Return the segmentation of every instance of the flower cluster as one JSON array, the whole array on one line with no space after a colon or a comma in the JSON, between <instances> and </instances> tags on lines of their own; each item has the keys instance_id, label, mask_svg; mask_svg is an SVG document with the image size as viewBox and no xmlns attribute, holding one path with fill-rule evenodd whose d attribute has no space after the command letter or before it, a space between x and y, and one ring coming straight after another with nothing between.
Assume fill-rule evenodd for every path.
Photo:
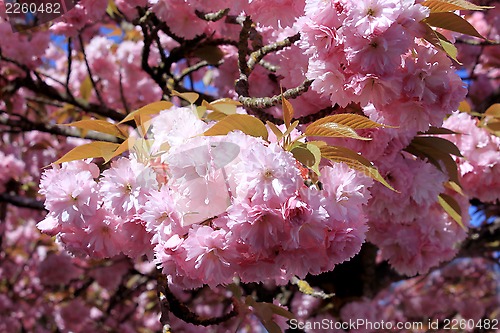
<instances>
[{"instance_id":1,"label":"flower cluster","mask_svg":"<svg viewBox=\"0 0 500 333\"><path fill-rule=\"evenodd\" d=\"M113 162L110 168L100 174L96 164L82 161L67 163L44 172L39 191L47 198L45 204L50 213L38 226L42 231L55 235L72 253L102 258L124 253L132 257L154 253L155 261L175 284L189 288L207 284L213 286L230 283L235 275L245 282L272 280L285 284L294 276L304 277L309 273L316 274L333 269L335 265L349 259L359 251L367 230L366 219L362 208L370 196L367 190L373 181L340 164L322 166L320 179L323 189L306 186L294 157L275 142L271 143L239 132L232 132L224 136L210 137L199 136L208 126L189 108L174 107L161 113L151 121L152 151L137 151L128 158L123 157Z\"/></svg>"},{"instance_id":2,"label":"flower cluster","mask_svg":"<svg viewBox=\"0 0 500 333\"><path fill-rule=\"evenodd\" d=\"M476 120L466 113L455 112L444 122L444 126L457 134L447 135L451 141L455 143L460 150L463 156L462 158L457 158L461 179L461 183L468 196L476 198L484 202L494 202L500 199L500 138L489 132L484 128L479 128Z\"/></svg>"},{"instance_id":3,"label":"flower cluster","mask_svg":"<svg viewBox=\"0 0 500 333\"><path fill-rule=\"evenodd\" d=\"M350 103L360 103L362 107L372 102L379 117L387 124L396 125L409 132L426 131L429 125L439 125L445 115L456 109L458 102L466 95L460 79L451 67L451 62L445 55L422 40L425 30L420 21L428 15L428 8L412 1L375 0L355 2L349 1L306 1L305 16L298 20L298 28L303 38L300 45L304 52L310 56L306 77L314 80L312 88L332 102L344 106Z\"/></svg>"}]
</instances>

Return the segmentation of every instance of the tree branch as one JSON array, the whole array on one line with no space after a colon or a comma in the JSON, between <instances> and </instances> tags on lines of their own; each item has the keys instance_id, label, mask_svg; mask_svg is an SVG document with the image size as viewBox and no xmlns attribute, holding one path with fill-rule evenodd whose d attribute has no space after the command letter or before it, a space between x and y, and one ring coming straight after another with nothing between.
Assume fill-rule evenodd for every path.
<instances>
[{"instance_id":1,"label":"tree branch","mask_svg":"<svg viewBox=\"0 0 500 333\"><path fill-rule=\"evenodd\" d=\"M22 197L23 196L12 195L5 193L0 193L0 202L6 202L18 207L34 209L39 210L46 210L44 206L43 202L40 201L32 198Z\"/></svg>"},{"instance_id":2,"label":"tree branch","mask_svg":"<svg viewBox=\"0 0 500 333\"><path fill-rule=\"evenodd\" d=\"M266 45L255 51L251 53L248 61L247 66L250 71L254 68L256 64L260 62L266 55L271 53L276 52L290 46L294 43L300 39L300 33L295 34L295 35L288 37L281 41Z\"/></svg>"},{"instance_id":3,"label":"tree branch","mask_svg":"<svg viewBox=\"0 0 500 333\"><path fill-rule=\"evenodd\" d=\"M106 134L92 131L82 138L80 131L74 128L48 124L33 122L19 115L10 115L19 118L19 120L12 119L6 111L0 110L0 125L4 125L9 127L14 130L18 130L22 132L37 131L58 135L69 137L73 137L94 140L117 143L121 142L121 140L113 136Z\"/></svg>"},{"instance_id":4,"label":"tree branch","mask_svg":"<svg viewBox=\"0 0 500 333\"><path fill-rule=\"evenodd\" d=\"M160 299L161 311L161 321L164 325L167 321L167 310L180 319L188 323L200 326L207 326L220 324L234 317L238 314L237 306L237 302L233 300L233 307L231 311L219 317L205 318L199 316L188 308L184 303L180 302L170 290L167 283L166 278L163 274L159 273L158 280L158 295Z\"/></svg>"},{"instance_id":5,"label":"tree branch","mask_svg":"<svg viewBox=\"0 0 500 333\"><path fill-rule=\"evenodd\" d=\"M94 79L93 80L93 75L89 64L85 50L85 48L81 34L78 34L78 36L79 42L81 47L84 60L87 70L89 77L97 97L101 105L105 105L104 101L100 93L96 83Z\"/></svg>"},{"instance_id":6,"label":"tree branch","mask_svg":"<svg viewBox=\"0 0 500 333\"><path fill-rule=\"evenodd\" d=\"M261 98L254 97L250 97L240 96L239 100L245 107L253 109L263 109L271 107L281 103L282 95L276 95L272 97L259 97ZM306 79L302 84L297 87L286 90L283 94L284 98L291 99L296 98L308 90L313 81Z\"/></svg>"},{"instance_id":7,"label":"tree branch","mask_svg":"<svg viewBox=\"0 0 500 333\"><path fill-rule=\"evenodd\" d=\"M230 8L226 8L213 13L204 13L198 10L195 10L195 13L200 19L211 22L214 22L218 21L228 15Z\"/></svg>"}]
</instances>

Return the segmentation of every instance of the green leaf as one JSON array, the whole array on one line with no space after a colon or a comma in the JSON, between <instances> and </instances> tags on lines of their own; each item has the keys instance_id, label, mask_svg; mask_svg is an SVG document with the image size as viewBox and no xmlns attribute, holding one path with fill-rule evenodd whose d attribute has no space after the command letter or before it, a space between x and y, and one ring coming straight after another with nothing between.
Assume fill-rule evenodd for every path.
<instances>
[{"instance_id":1,"label":"green leaf","mask_svg":"<svg viewBox=\"0 0 500 333\"><path fill-rule=\"evenodd\" d=\"M120 144L100 141L96 141L91 143L85 144L74 148L62 157L53 163L59 164L62 163L76 160L80 160L88 158L96 158L100 157L104 158L107 163L112 157L114 152L119 148Z\"/></svg>"},{"instance_id":2,"label":"green leaf","mask_svg":"<svg viewBox=\"0 0 500 333\"><path fill-rule=\"evenodd\" d=\"M90 99L92 90L92 82L90 78L91 77L87 75L80 85L80 95L83 100L87 101Z\"/></svg>"},{"instance_id":3,"label":"green leaf","mask_svg":"<svg viewBox=\"0 0 500 333\"><path fill-rule=\"evenodd\" d=\"M128 136L114 124L103 120L97 120L90 119L86 120L83 120L63 125L68 126L72 126L83 129L87 130L91 130L112 135L116 137L124 139Z\"/></svg>"},{"instance_id":4,"label":"green leaf","mask_svg":"<svg viewBox=\"0 0 500 333\"><path fill-rule=\"evenodd\" d=\"M199 47L194 50L194 56L206 61L209 64L213 65L217 65L224 57L225 53L216 45L204 45L206 46Z\"/></svg>"},{"instance_id":5,"label":"green leaf","mask_svg":"<svg viewBox=\"0 0 500 333\"><path fill-rule=\"evenodd\" d=\"M231 114L235 114L237 110L237 107L241 105L241 103L227 98L223 98L225 99L219 99L210 103L204 100L202 101L202 105L206 107L209 110L217 111L228 115Z\"/></svg>"},{"instance_id":6,"label":"green leaf","mask_svg":"<svg viewBox=\"0 0 500 333\"><path fill-rule=\"evenodd\" d=\"M485 39L467 20L452 12L435 12L437 13L432 13L423 21L432 26L437 27L448 30L472 36L480 38Z\"/></svg>"},{"instance_id":7,"label":"green leaf","mask_svg":"<svg viewBox=\"0 0 500 333\"><path fill-rule=\"evenodd\" d=\"M276 323L273 318L274 314L281 316L288 319L292 319L296 317L290 312L274 304L265 302L257 302L250 296L246 297L245 304L253 308L253 313L258 317L262 324L269 333L282 333L281 329Z\"/></svg>"},{"instance_id":8,"label":"green leaf","mask_svg":"<svg viewBox=\"0 0 500 333\"><path fill-rule=\"evenodd\" d=\"M336 295L334 293L328 294L327 294L323 291L318 291L311 287L309 283L307 281L298 279L299 278L294 277L291 282L295 284L299 287L299 291L305 294L310 295L314 297L326 299L327 299L332 297Z\"/></svg>"},{"instance_id":9,"label":"green leaf","mask_svg":"<svg viewBox=\"0 0 500 333\"><path fill-rule=\"evenodd\" d=\"M293 154L294 158L309 168L313 171L318 175L320 175L319 166L321 159L321 151L316 145L308 143L303 145L303 143L298 146L294 147L290 152Z\"/></svg>"},{"instance_id":10,"label":"green leaf","mask_svg":"<svg viewBox=\"0 0 500 333\"><path fill-rule=\"evenodd\" d=\"M490 9L495 7L485 6L479 6L465 0L426 0L421 4L428 7L431 11L431 13L442 12L448 12L458 10L477 10Z\"/></svg>"},{"instance_id":11,"label":"green leaf","mask_svg":"<svg viewBox=\"0 0 500 333\"><path fill-rule=\"evenodd\" d=\"M265 140L267 140L268 134L267 128L265 126L260 120L255 117L249 115L239 114L232 114L234 115L229 115L215 124L203 134L206 136L210 136L225 135L234 130L239 130L248 135L256 137L261 137Z\"/></svg>"},{"instance_id":12,"label":"green leaf","mask_svg":"<svg viewBox=\"0 0 500 333\"><path fill-rule=\"evenodd\" d=\"M458 64L462 64L457 60L458 51L456 47L450 42L441 34L436 31L430 26L426 23L422 22L426 30L426 32L423 38L433 45L437 48L443 51Z\"/></svg>"},{"instance_id":13,"label":"green leaf","mask_svg":"<svg viewBox=\"0 0 500 333\"><path fill-rule=\"evenodd\" d=\"M377 168L373 166L371 162L354 151L344 147L336 146L321 146L320 149L322 156L327 159L331 160L335 162L340 162L344 163L351 168L355 170L359 171L368 176L381 183L385 186L394 191L397 192L380 174Z\"/></svg>"},{"instance_id":14,"label":"green leaf","mask_svg":"<svg viewBox=\"0 0 500 333\"><path fill-rule=\"evenodd\" d=\"M173 96L177 96L187 101L191 104L193 104L198 100L199 96L199 94L193 92L189 92L181 93L175 90L172 90L171 95Z\"/></svg>"},{"instance_id":15,"label":"green leaf","mask_svg":"<svg viewBox=\"0 0 500 333\"><path fill-rule=\"evenodd\" d=\"M335 123L355 129L380 128L382 127L393 128L398 128L394 126L385 125L375 122L364 116L355 114L346 113L344 114L339 114L327 116L317 120L308 126L317 126L329 123Z\"/></svg>"},{"instance_id":16,"label":"green leaf","mask_svg":"<svg viewBox=\"0 0 500 333\"><path fill-rule=\"evenodd\" d=\"M444 186L449 189L456 192L457 193L463 196L465 196L465 194L464 194L461 186L457 183L453 181L448 181L444 183Z\"/></svg>"},{"instance_id":17,"label":"green leaf","mask_svg":"<svg viewBox=\"0 0 500 333\"><path fill-rule=\"evenodd\" d=\"M279 128L273 123L269 121L266 121L266 123L271 130L275 135L277 137L277 141L281 140L281 139L283 136L283 134Z\"/></svg>"},{"instance_id":18,"label":"green leaf","mask_svg":"<svg viewBox=\"0 0 500 333\"><path fill-rule=\"evenodd\" d=\"M462 214L461 209L459 205L455 199L447 194L441 193L438 197L438 201L448 215L454 219L460 226L462 229L467 230L467 229L463 223L462 218Z\"/></svg>"},{"instance_id":19,"label":"green leaf","mask_svg":"<svg viewBox=\"0 0 500 333\"><path fill-rule=\"evenodd\" d=\"M115 16L122 17L122 16L114 1L115 0L108 0L108 5L106 9L106 13L112 18L115 18Z\"/></svg>"},{"instance_id":20,"label":"green leaf","mask_svg":"<svg viewBox=\"0 0 500 333\"><path fill-rule=\"evenodd\" d=\"M292 105L282 94L282 100L283 116L286 127L289 127L294 115L294 110Z\"/></svg>"},{"instance_id":21,"label":"green leaf","mask_svg":"<svg viewBox=\"0 0 500 333\"><path fill-rule=\"evenodd\" d=\"M500 118L500 103L496 103L487 108L484 114L487 116L491 116L496 118Z\"/></svg>"},{"instance_id":22,"label":"green leaf","mask_svg":"<svg viewBox=\"0 0 500 333\"><path fill-rule=\"evenodd\" d=\"M227 114L222 112L217 111L213 111L209 113L208 112L207 119L217 121L219 121L227 117Z\"/></svg>"},{"instance_id":23,"label":"green leaf","mask_svg":"<svg viewBox=\"0 0 500 333\"><path fill-rule=\"evenodd\" d=\"M421 147L430 148L438 150L444 153L451 154L459 157L463 157L458 147L452 142L443 138L438 137L426 136L417 136L412 140L412 144L416 146Z\"/></svg>"},{"instance_id":24,"label":"green leaf","mask_svg":"<svg viewBox=\"0 0 500 333\"><path fill-rule=\"evenodd\" d=\"M421 140L426 138L424 137L416 137L405 150L406 151L422 159L427 160L434 165L440 170L447 173L450 180L458 184L460 183L458 174L458 170L456 162L450 154L444 147L448 146L448 144L444 144L443 147L444 151L432 145L436 141L430 140ZM443 171L443 164L445 169ZM419 138L416 142L414 141ZM446 141L448 140L442 139Z\"/></svg>"},{"instance_id":25,"label":"green leaf","mask_svg":"<svg viewBox=\"0 0 500 333\"><path fill-rule=\"evenodd\" d=\"M283 134L284 137L288 136L299 124L299 121L297 120L290 125L288 127L286 130Z\"/></svg>"},{"instance_id":26,"label":"green leaf","mask_svg":"<svg viewBox=\"0 0 500 333\"><path fill-rule=\"evenodd\" d=\"M130 137L120 144L120 145L113 154L112 154L110 159L111 159L129 150L130 150L130 148L134 146L135 140L135 138L131 137L130 139Z\"/></svg>"},{"instance_id":27,"label":"green leaf","mask_svg":"<svg viewBox=\"0 0 500 333\"><path fill-rule=\"evenodd\" d=\"M369 141L372 138L366 138L359 135L350 127L336 123L332 122L328 122L318 125L314 125L312 124L307 127L305 131L305 135L309 136L326 137L339 137L350 138Z\"/></svg>"},{"instance_id":28,"label":"green leaf","mask_svg":"<svg viewBox=\"0 0 500 333\"><path fill-rule=\"evenodd\" d=\"M462 112L469 113L472 111L470 106L468 102L466 100L462 100L464 101L460 102L458 109L458 111Z\"/></svg>"},{"instance_id":29,"label":"green leaf","mask_svg":"<svg viewBox=\"0 0 500 333\"><path fill-rule=\"evenodd\" d=\"M485 126L485 127L491 131L495 132L500 131L500 120L495 120L497 121L488 121Z\"/></svg>"},{"instance_id":30,"label":"green leaf","mask_svg":"<svg viewBox=\"0 0 500 333\"><path fill-rule=\"evenodd\" d=\"M162 111L170 109L173 105L173 103L166 101L161 101L157 102L151 103L139 109L132 112L125 117L120 123L120 124L131 120L137 119L141 119L142 121L143 117L145 117L157 114ZM136 124L139 125L141 124Z\"/></svg>"},{"instance_id":31,"label":"green leaf","mask_svg":"<svg viewBox=\"0 0 500 333\"><path fill-rule=\"evenodd\" d=\"M207 110L207 108L206 107L202 105L203 106L196 106L195 111L196 109L196 114L201 120L205 114Z\"/></svg>"}]
</instances>

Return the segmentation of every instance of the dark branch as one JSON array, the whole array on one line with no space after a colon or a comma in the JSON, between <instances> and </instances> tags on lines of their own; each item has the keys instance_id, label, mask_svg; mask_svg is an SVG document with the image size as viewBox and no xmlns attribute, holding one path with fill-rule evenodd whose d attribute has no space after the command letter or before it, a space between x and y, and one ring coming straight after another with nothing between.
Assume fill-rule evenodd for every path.
<instances>
[{"instance_id":1,"label":"dark branch","mask_svg":"<svg viewBox=\"0 0 500 333\"><path fill-rule=\"evenodd\" d=\"M40 201L32 198L22 197L23 196L12 195L5 193L0 193L0 202L4 202L9 203L15 206L20 207L33 209L40 210L45 210L44 204Z\"/></svg>"},{"instance_id":2,"label":"dark branch","mask_svg":"<svg viewBox=\"0 0 500 333\"><path fill-rule=\"evenodd\" d=\"M162 317L161 319L162 323L166 322L165 316L168 314L164 311L170 312L180 319L188 323L201 326L207 326L220 324L234 317L238 314L237 306L237 302L233 300L233 307L231 311L219 317L209 318L203 318L194 313L183 303L179 301L169 288L165 276L160 273L158 279L158 292L161 304L162 312Z\"/></svg>"},{"instance_id":3,"label":"dark branch","mask_svg":"<svg viewBox=\"0 0 500 333\"><path fill-rule=\"evenodd\" d=\"M253 109L265 109L276 105L281 103L282 95L276 95L272 97L259 97L261 98L254 97L250 97L240 96L239 100L245 107ZM292 99L297 97L306 92L314 80L305 80L302 84L297 87L286 90L283 94L284 97L288 99Z\"/></svg>"},{"instance_id":4,"label":"dark branch","mask_svg":"<svg viewBox=\"0 0 500 333\"><path fill-rule=\"evenodd\" d=\"M200 11L196 10L195 9L195 13L200 19L211 22L215 22L225 17L229 13L230 9L231 8L227 8L218 11L214 13L204 13Z\"/></svg>"},{"instance_id":5,"label":"dark branch","mask_svg":"<svg viewBox=\"0 0 500 333\"><path fill-rule=\"evenodd\" d=\"M80 33L78 37L82 52L87 71L88 75L93 87L97 97L101 105L105 105L104 101L100 93L96 83L94 79L93 80L93 75L89 64L85 50L85 47Z\"/></svg>"},{"instance_id":6,"label":"dark branch","mask_svg":"<svg viewBox=\"0 0 500 333\"><path fill-rule=\"evenodd\" d=\"M117 143L121 140L108 134L90 131L86 136L82 137L80 131L74 128L48 124L32 122L25 118L18 115L11 115L9 116L7 112L0 110L0 125L4 125L13 130L22 132L37 131L58 135L69 137L84 138L84 139L104 141ZM16 117L20 119L13 119L10 117Z\"/></svg>"},{"instance_id":7,"label":"dark branch","mask_svg":"<svg viewBox=\"0 0 500 333\"><path fill-rule=\"evenodd\" d=\"M247 63L247 67L248 67L250 71L254 68L256 64L260 62L266 55L271 53L276 52L290 46L294 43L300 39L300 33L298 33L281 41L276 42L268 45L266 45L256 51L252 52Z\"/></svg>"}]
</instances>

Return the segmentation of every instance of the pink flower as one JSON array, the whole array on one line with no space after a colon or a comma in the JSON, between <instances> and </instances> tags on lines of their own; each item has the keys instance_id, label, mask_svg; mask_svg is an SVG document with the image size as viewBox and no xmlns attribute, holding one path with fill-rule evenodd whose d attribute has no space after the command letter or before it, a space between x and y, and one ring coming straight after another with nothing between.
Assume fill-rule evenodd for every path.
<instances>
[{"instance_id":1,"label":"pink flower","mask_svg":"<svg viewBox=\"0 0 500 333\"><path fill-rule=\"evenodd\" d=\"M190 138L198 135L202 133L208 128L207 124L198 118L193 109L186 107L181 108L175 107L170 108L170 109L160 112L160 114L152 120L151 129L154 139L153 150L159 150L162 144L167 144L170 146L178 145Z\"/></svg>"},{"instance_id":2,"label":"pink flower","mask_svg":"<svg viewBox=\"0 0 500 333\"><path fill-rule=\"evenodd\" d=\"M492 134L488 133L486 129L477 127L477 121L465 113L457 113L451 115L444 123L445 127L457 132L460 134L448 135L447 138L456 144L464 157L462 158L456 158L458 164L461 177L461 184L468 195L479 199L485 202L493 202L500 198L500 159L499 155L500 147L500 138Z\"/></svg>"},{"instance_id":3,"label":"pink flower","mask_svg":"<svg viewBox=\"0 0 500 333\"><path fill-rule=\"evenodd\" d=\"M127 246L126 237L123 237L121 230L123 222L121 218L114 216L106 215L106 211L100 211L100 214L96 216L93 220L89 221L89 225L83 240L85 245L84 249L88 254L89 256L97 258L109 258L119 254L123 248Z\"/></svg>"},{"instance_id":4,"label":"pink flower","mask_svg":"<svg viewBox=\"0 0 500 333\"><path fill-rule=\"evenodd\" d=\"M360 35L366 35L374 33L382 33L392 25L396 20L400 14L402 9L399 1L387 0L367 0L363 1L357 1L352 3L352 7L349 13L348 22L353 22L351 23Z\"/></svg>"},{"instance_id":5,"label":"pink flower","mask_svg":"<svg viewBox=\"0 0 500 333\"><path fill-rule=\"evenodd\" d=\"M371 196L367 189L374 183L370 178L350 168L346 165L342 163L335 163L330 166L322 167L321 172L320 181L322 182L326 199L325 202L325 207L331 218L341 221L353 221L364 218L363 213L362 206L366 204Z\"/></svg>"},{"instance_id":6,"label":"pink flower","mask_svg":"<svg viewBox=\"0 0 500 333\"><path fill-rule=\"evenodd\" d=\"M45 171L40 182L40 193L46 197L45 206L50 212L44 228L51 229L57 229L55 219L59 223L63 231L74 230L83 227L85 218L95 214L98 207L97 184L94 180L94 171L95 164L89 164L80 161L63 164L61 169L57 168ZM81 171L75 168L82 167Z\"/></svg>"},{"instance_id":7,"label":"pink flower","mask_svg":"<svg viewBox=\"0 0 500 333\"><path fill-rule=\"evenodd\" d=\"M158 242L158 236L161 232L165 233L167 231L168 234L179 228L180 224L178 213L175 208L171 191L167 186L163 186L159 191L151 191L146 203L145 203L143 211L140 215L141 220L143 220L145 224L145 230L153 234L152 243L155 244Z\"/></svg>"},{"instance_id":8,"label":"pink flower","mask_svg":"<svg viewBox=\"0 0 500 333\"><path fill-rule=\"evenodd\" d=\"M242 149L240 156L241 160L233 165L230 169L231 177L236 184L236 188L234 194L238 200L251 202L252 204L265 203L270 206L278 207L288 197L296 192L301 182L300 172L295 165L295 160L291 154L285 151L275 143L272 143L267 146L257 143L248 149Z\"/></svg>"},{"instance_id":9,"label":"pink flower","mask_svg":"<svg viewBox=\"0 0 500 333\"><path fill-rule=\"evenodd\" d=\"M238 237L242 243L254 257L254 260L262 256L267 257L273 249L280 247L282 242L287 239L288 228L282 215L280 210L271 208L266 205L261 205L249 206L245 204L237 205L231 207L228 213L229 220L227 225L234 237Z\"/></svg>"},{"instance_id":10,"label":"pink flower","mask_svg":"<svg viewBox=\"0 0 500 333\"><path fill-rule=\"evenodd\" d=\"M156 177L152 169L149 168L133 159L121 158L111 163L111 168L103 172L99 185L99 191L104 207L114 214L118 215L122 217L127 217L135 213L143 206L146 201L146 195L157 187Z\"/></svg>"},{"instance_id":11,"label":"pink flower","mask_svg":"<svg viewBox=\"0 0 500 333\"><path fill-rule=\"evenodd\" d=\"M183 267L191 277L198 277L202 282L214 287L219 284L225 284L230 283L235 272L229 261L225 257L227 256L226 252L230 252L225 242L225 236L226 232L222 230L214 230L207 226L196 226L190 230L188 236L182 246L186 249L186 262Z\"/></svg>"}]
</instances>

